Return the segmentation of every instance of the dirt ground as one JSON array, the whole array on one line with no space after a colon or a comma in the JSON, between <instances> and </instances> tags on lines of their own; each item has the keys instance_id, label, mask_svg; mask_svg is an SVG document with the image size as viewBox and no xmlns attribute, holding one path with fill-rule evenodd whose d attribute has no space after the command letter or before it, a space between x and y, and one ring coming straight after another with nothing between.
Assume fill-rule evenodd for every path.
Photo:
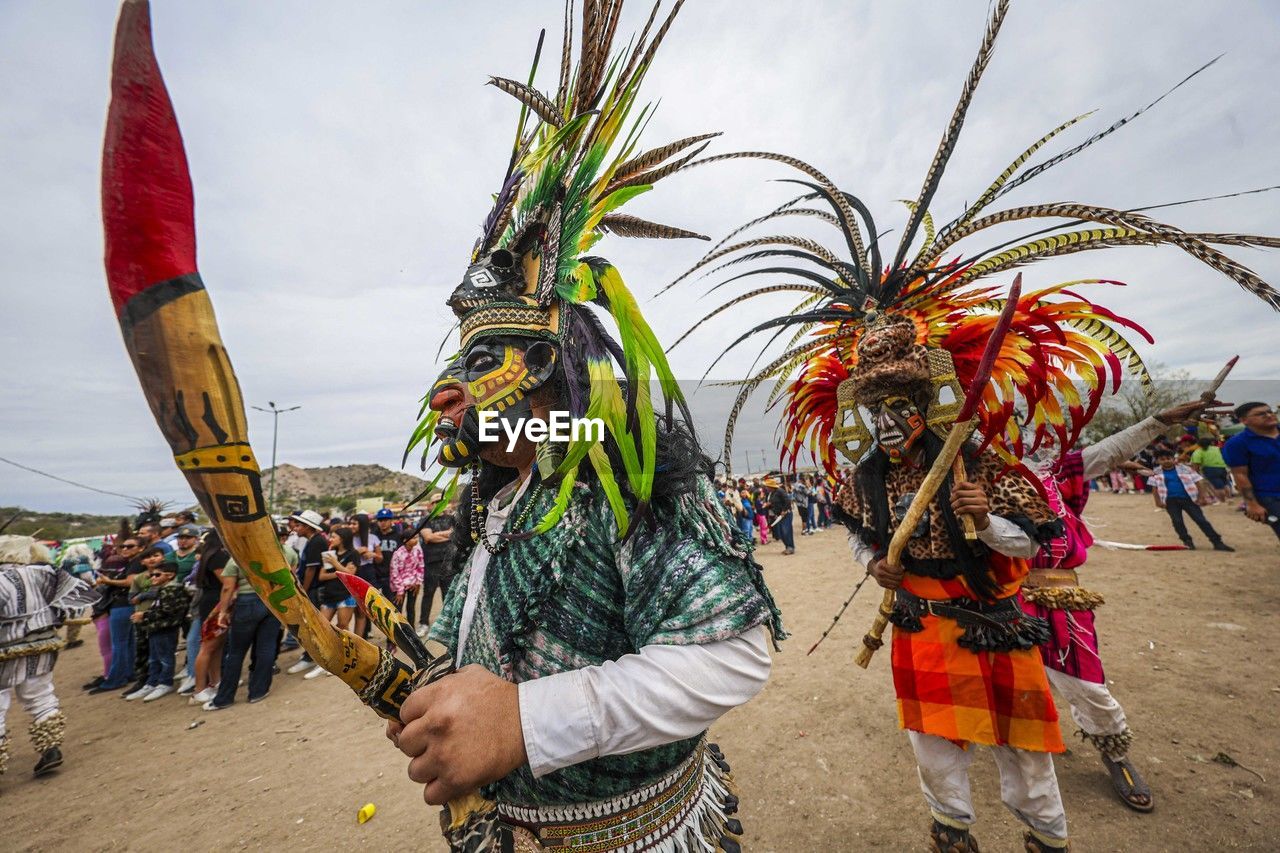
<instances>
[{"instance_id":1,"label":"dirt ground","mask_svg":"<svg viewBox=\"0 0 1280 853\"><path fill-rule=\"evenodd\" d=\"M121 701L118 693L89 697L78 687L96 673L99 663L91 627L85 645L64 655L54 674L69 721L65 764L58 774L34 781L22 710L10 710L14 755L0 788L0 850L320 849L350 847L441 850L435 814L405 775L406 763L382 736L382 726L337 679L279 675L268 700L210 714L175 696L146 706ZM1206 513L1237 553L1092 551L1085 584L1108 597L1099 617L1106 671L1138 737L1133 755L1153 787L1158 808L1147 816L1129 811L1116 800L1094 750L1076 740L1057 765L1076 851L1277 850L1280 740L1274 729L1280 694L1280 641L1273 633L1280 608L1280 550L1271 532L1227 506L1215 506ZM776 656L772 678L760 697L717 723L712 735L723 745L742 792L746 848L754 851L923 850L927 819L907 741L896 725L887 654L882 651L865 673L851 664L855 644L871 618L878 591L868 585L824 646L805 656L855 581L842 534L835 529L799 539L797 555L784 558L774 543L762 549L762 563L793 637ZM1099 538L1140 543L1175 542L1167 517L1146 497L1100 494L1090 504L1089 518ZM972 772L979 838L988 851L1019 850L1020 827L1000 803L997 777L990 759L980 754ZM360 826L355 813L367 801L377 805L376 817ZM1076 730L1060 702L1067 736ZM1214 760L1228 755L1248 770Z\"/></svg>"}]
</instances>

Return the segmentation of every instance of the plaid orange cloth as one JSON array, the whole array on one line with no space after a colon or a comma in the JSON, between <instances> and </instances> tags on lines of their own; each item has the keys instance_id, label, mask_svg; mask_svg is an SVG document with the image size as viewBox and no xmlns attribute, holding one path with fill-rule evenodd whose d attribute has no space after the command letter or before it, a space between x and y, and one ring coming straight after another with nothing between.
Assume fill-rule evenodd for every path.
<instances>
[{"instance_id":1,"label":"plaid orange cloth","mask_svg":"<svg viewBox=\"0 0 1280 853\"><path fill-rule=\"evenodd\" d=\"M953 620L925 615L921 632L911 634L894 627L892 641L892 667L901 727L945 738L962 745L969 743L1009 746L1035 752L1063 752L1065 748L1039 649L1007 652L973 652L957 644L964 629ZM964 579L940 580L907 574L902 587L919 597L936 600L971 596ZM1028 571L1024 560L991 554L993 574L1001 586L1000 597L1016 594Z\"/></svg>"}]
</instances>

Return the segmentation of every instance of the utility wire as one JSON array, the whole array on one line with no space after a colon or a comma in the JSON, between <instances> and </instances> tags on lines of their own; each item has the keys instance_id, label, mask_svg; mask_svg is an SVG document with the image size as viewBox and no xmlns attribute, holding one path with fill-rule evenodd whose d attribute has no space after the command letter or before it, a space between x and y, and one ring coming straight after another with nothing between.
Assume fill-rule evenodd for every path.
<instances>
[{"instance_id":1,"label":"utility wire","mask_svg":"<svg viewBox=\"0 0 1280 853\"><path fill-rule=\"evenodd\" d=\"M125 498L131 501L144 502L144 499L124 494L101 489L61 477L27 466L0 456L0 461L26 471L64 483L95 492L107 495Z\"/></svg>"}]
</instances>

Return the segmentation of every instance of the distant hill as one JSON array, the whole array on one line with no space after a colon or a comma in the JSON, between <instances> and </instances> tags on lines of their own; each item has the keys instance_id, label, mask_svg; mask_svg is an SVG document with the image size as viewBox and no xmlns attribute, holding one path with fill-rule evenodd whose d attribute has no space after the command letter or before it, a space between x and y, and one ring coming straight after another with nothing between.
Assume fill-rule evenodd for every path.
<instances>
[{"instance_id":1,"label":"distant hill","mask_svg":"<svg viewBox=\"0 0 1280 853\"><path fill-rule=\"evenodd\" d=\"M72 513L38 512L15 507L0 507L0 525L18 513L18 517L4 530L5 534L24 535L35 535L42 539L55 540L102 535L117 532L121 516L104 516ZM132 521L134 514L131 510L126 516Z\"/></svg>"},{"instance_id":2,"label":"distant hill","mask_svg":"<svg viewBox=\"0 0 1280 853\"><path fill-rule=\"evenodd\" d=\"M425 487L427 481L411 475L391 470L379 465L363 464L314 468L303 468L288 464L279 464L275 470L276 511L286 511L300 507L313 508L323 510L335 507L349 509L357 498L380 497L393 502L401 502L413 497ZM262 474L264 493L270 488L271 469L266 469Z\"/></svg>"},{"instance_id":3,"label":"distant hill","mask_svg":"<svg viewBox=\"0 0 1280 853\"><path fill-rule=\"evenodd\" d=\"M275 496L275 513L284 514L299 508L314 509L326 514L333 509L350 511L358 498L381 497L390 502L403 502L417 495L426 486L427 480L377 465L368 464L307 468L281 463L276 469ZM19 535L37 535L43 539L56 540L113 533L118 530L120 517L126 517L132 522L136 513L132 510L112 516L51 512L37 512L12 506L0 508L0 525L18 512L18 516L4 532ZM262 474L264 498L269 488L270 473L270 468Z\"/></svg>"}]
</instances>

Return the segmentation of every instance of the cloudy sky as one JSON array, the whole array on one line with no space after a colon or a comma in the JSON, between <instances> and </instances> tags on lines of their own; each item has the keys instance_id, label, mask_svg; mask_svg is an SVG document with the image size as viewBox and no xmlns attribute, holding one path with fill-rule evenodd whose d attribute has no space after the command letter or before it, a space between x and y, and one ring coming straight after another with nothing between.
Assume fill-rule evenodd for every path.
<instances>
[{"instance_id":1,"label":"cloudy sky","mask_svg":"<svg viewBox=\"0 0 1280 853\"><path fill-rule=\"evenodd\" d=\"M516 115L514 101L484 84L489 74L523 77L540 26L559 41L560 2L222 2L201 4L156 0L152 7L157 51L182 126L195 184L200 265L249 404L302 405L281 420L280 460L302 465L374 462L396 468L422 392L440 368L434 353L449 325L442 301L456 283L505 163ZM189 499L139 391L109 306L101 262L99 168L115 11L108 2L0 2L0 348L5 406L0 414L0 457L123 494ZM1022 1L1012 11L933 209L943 221L957 214L1023 147L1066 118L1096 108L1076 140L1134 109L1221 52L1223 60L1134 124L1007 198L1009 204L1065 200L1131 207L1280 183L1279 17L1272 2ZM645 85L661 106L645 137L652 144L707 130L725 131L712 150L775 149L809 160L870 204L883 228L901 227L901 198L914 197L980 39L987 10L985 2L689 0ZM1239 376L1263 380L1280 375L1276 316L1231 283L1170 248L1085 254L1036 269L1029 286L1094 275L1125 280L1101 301L1142 321L1158 340L1143 355L1199 375L1212 374L1232 352L1242 354ZM716 236L790 197L783 169L763 164L728 164L670 179L628 211ZM599 248L618 264L635 292L648 296L701 255L703 244L607 240ZM1163 214L1186 229L1278 233L1279 192L1179 208ZM0 465L0 504L117 513L127 503ZM676 351L679 374L696 380L731 335L782 306L765 302L714 324ZM661 339L672 340L712 303L697 284L670 292L646 309ZM1267 280L1280 283L1280 252L1232 251ZM271 417L249 411L254 441L265 463L271 440ZM722 362L713 376L738 376L750 363L747 355ZM619 29L633 32L648 10L635 1ZM756 418L745 451L768 440L763 418Z\"/></svg>"}]
</instances>

